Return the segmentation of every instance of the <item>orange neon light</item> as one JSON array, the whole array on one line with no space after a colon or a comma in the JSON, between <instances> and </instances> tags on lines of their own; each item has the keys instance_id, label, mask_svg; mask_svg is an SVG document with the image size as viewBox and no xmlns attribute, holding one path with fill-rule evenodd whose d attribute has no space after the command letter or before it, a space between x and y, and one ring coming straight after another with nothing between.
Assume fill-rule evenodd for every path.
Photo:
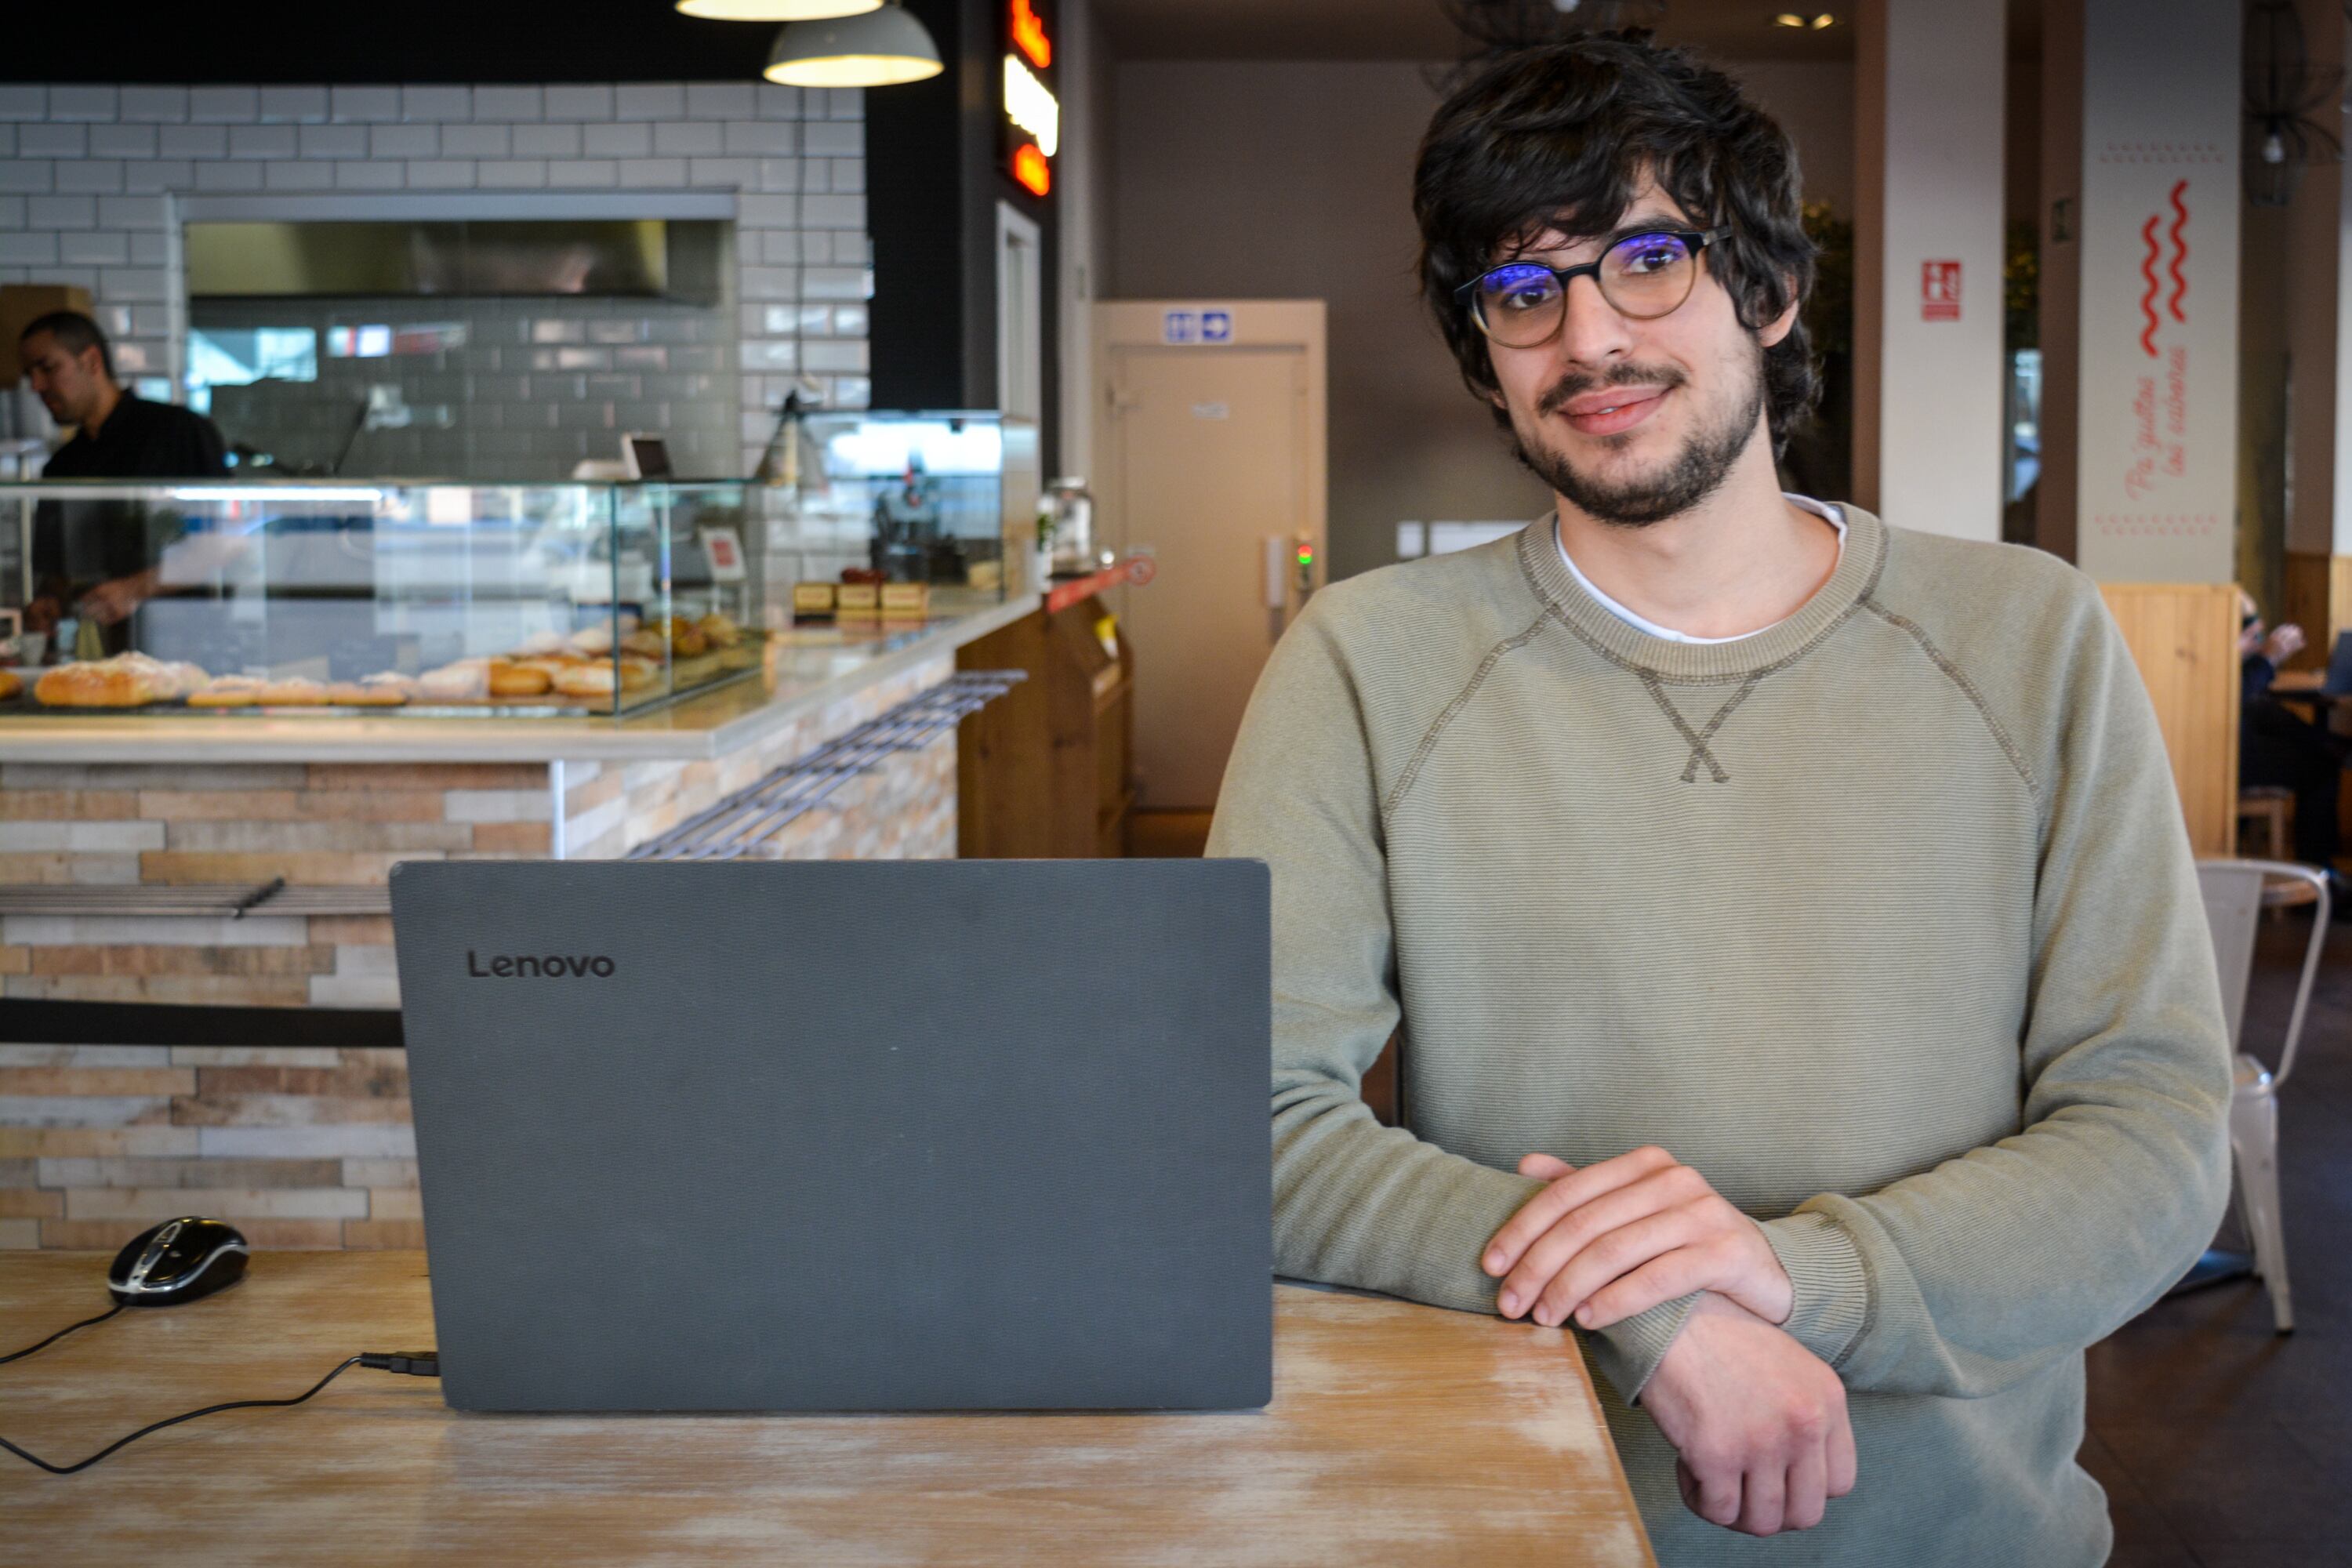
<instances>
[{"instance_id":1,"label":"orange neon light","mask_svg":"<svg viewBox=\"0 0 2352 1568\"><path fill-rule=\"evenodd\" d=\"M1034 142L1024 142L1014 152L1011 170L1016 181L1034 195L1042 197L1049 193L1051 186L1051 173L1047 158Z\"/></svg>"},{"instance_id":2,"label":"orange neon light","mask_svg":"<svg viewBox=\"0 0 2352 1568\"><path fill-rule=\"evenodd\" d=\"M1033 0L1012 0L1011 26L1013 40L1022 52L1040 69L1049 67L1052 59L1052 44L1046 35L1044 23L1034 10Z\"/></svg>"}]
</instances>

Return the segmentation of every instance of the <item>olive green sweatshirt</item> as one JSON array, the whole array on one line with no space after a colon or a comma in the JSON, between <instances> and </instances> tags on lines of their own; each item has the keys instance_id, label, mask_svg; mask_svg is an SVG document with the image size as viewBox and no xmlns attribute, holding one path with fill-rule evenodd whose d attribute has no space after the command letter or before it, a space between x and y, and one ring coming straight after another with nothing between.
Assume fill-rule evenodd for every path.
<instances>
[{"instance_id":1,"label":"olive green sweatshirt","mask_svg":"<svg viewBox=\"0 0 2352 1568\"><path fill-rule=\"evenodd\" d=\"M1276 929L1272 1118L1276 1268L1283 1273L1491 1313L1498 1285L1477 1266L1484 1243L1539 1185L1513 1169L1532 1150L1582 1165L1655 1142L1699 1172L1765 1229L1796 1289L1787 1331L1843 1376L1860 1453L1859 1483L1816 1530L1759 1541L1707 1525L1682 1506L1665 1439L1633 1402L1683 1321L1685 1300L1580 1338L1661 1563L2090 1568L2111 1542L2102 1491L2074 1462L2084 1423L2084 1349L2155 1300L2210 1240L2227 1194L2227 1037L2184 825L2149 700L2095 587L2049 554L1900 531L1849 508L1850 535L1833 578L1789 621L1733 643L1672 643L1613 616L1567 571L1549 520L1493 545L1373 572L1320 592L1275 650L1251 704L1223 786L1209 852L1270 862ZM1401 1024L1404 1127L1380 1126L1360 1097L1360 1078Z\"/></svg>"}]
</instances>

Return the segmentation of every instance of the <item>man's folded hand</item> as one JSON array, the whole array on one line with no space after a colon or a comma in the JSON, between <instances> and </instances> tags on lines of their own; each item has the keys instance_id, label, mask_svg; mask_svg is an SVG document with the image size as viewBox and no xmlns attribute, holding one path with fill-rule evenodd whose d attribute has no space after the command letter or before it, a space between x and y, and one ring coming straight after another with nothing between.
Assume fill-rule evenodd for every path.
<instances>
[{"instance_id":1,"label":"man's folded hand","mask_svg":"<svg viewBox=\"0 0 2352 1568\"><path fill-rule=\"evenodd\" d=\"M1558 1327L1570 1318L1586 1330L1604 1328L1659 1304L1701 1290L1714 1290L1769 1323L1784 1322L1793 1308L1793 1286L1759 1226L1715 1192L1704 1177L1661 1148L1648 1147L1578 1170L1547 1154L1530 1154L1520 1162L1519 1173L1549 1183L1495 1233L1481 1258L1486 1273L1502 1279L1497 1302L1503 1315Z\"/></svg>"}]
</instances>

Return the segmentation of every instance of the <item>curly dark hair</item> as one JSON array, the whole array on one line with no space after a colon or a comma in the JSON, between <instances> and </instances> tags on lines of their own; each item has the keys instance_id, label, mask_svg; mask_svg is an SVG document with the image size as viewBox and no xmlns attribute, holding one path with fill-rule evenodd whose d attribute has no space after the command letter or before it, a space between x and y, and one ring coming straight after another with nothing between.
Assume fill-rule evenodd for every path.
<instances>
[{"instance_id":1,"label":"curly dark hair","mask_svg":"<svg viewBox=\"0 0 2352 1568\"><path fill-rule=\"evenodd\" d=\"M1811 290L1816 248L1803 229L1796 148L1778 123L1742 96L1737 82L1683 48L1658 46L1643 29L1583 37L1503 54L1452 93L1437 111L1419 149L1413 203L1423 241L1419 269L1423 295L1472 391L1491 404L1498 391L1486 341L1455 297L1458 288L1493 266L1500 254L1551 227L1573 234L1606 234L1626 211L1645 173L1700 226L1727 226L1730 235L1705 253L1710 269L1731 295L1741 324L1758 332ZM1802 319L1763 356L1769 424L1776 452L1811 407L1820 386Z\"/></svg>"}]
</instances>

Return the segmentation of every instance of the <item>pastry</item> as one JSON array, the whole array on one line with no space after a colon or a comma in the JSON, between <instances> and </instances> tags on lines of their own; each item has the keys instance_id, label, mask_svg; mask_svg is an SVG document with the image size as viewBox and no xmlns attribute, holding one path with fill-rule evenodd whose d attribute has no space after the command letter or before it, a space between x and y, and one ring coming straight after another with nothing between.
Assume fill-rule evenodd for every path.
<instances>
[{"instance_id":1,"label":"pastry","mask_svg":"<svg viewBox=\"0 0 2352 1568\"><path fill-rule=\"evenodd\" d=\"M721 658L717 653L706 653L691 658L680 658L672 664L673 681L679 686L698 684L707 680L717 674L722 667Z\"/></svg>"},{"instance_id":2,"label":"pastry","mask_svg":"<svg viewBox=\"0 0 2352 1568\"><path fill-rule=\"evenodd\" d=\"M381 671L357 681L334 682L328 687L327 700L332 705L362 707L383 707L404 705L410 699L410 684L404 676Z\"/></svg>"},{"instance_id":3,"label":"pastry","mask_svg":"<svg viewBox=\"0 0 2352 1568\"><path fill-rule=\"evenodd\" d=\"M488 668L488 689L491 696L500 698L532 697L545 694L552 685L550 674L546 669L529 665L515 664L503 660L491 660Z\"/></svg>"},{"instance_id":4,"label":"pastry","mask_svg":"<svg viewBox=\"0 0 2352 1568\"><path fill-rule=\"evenodd\" d=\"M742 640L740 627L730 617L715 611L701 616L694 625L710 646L722 648L733 647Z\"/></svg>"},{"instance_id":5,"label":"pastry","mask_svg":"<svg viewBox=\"0 0 2352 1568\"><path fill-rule=\"evenodd\" d=\"M566 696L582 697L610 697L616 689L616 672L612 662L600 661L575 665L553 673L551 682L554 690Z\"/></svg>"},{"instance_id":6,"label":"pastry","mask_svg":"<svg viewBox=\"0 0 2352 1568\"><path fill-rule=\"evenodd\" d=\"M47 670L36 682L35 696L44 705L64 707L127 708L178 699L205 679L203 672L191 665L167 665L140 654L129 653L100 660L73 662Z\"/></svg>"},{"instance_id":7,"label":"pastry","mask_svg":"<svg viewBox=\"0 0 2352 1568\"><path fill-rule=\"evenodd\" d=\"M421 695L426 700L440 701L461 701L477 700L488 694L489 660L483 658L466 658L427 672L418 678L417 684Z\"/></svg>"},{"instance_id":8,"label":"pastry","mask_svg":"<svg viewBox=\"0 0 2352 1568\"><path fill-rule=\"evenodd\" d=\"M13 669L0 668L0 700L12 700L21 694L24 688L22 679Z\"/></svg>"},{"instance_id":9,"label":"pastry","mask_svg":"<svg viewBox=\"0 0 2352 1568\"><path fill-rule=\"evenodd\" d=\"M610 623L599 623L583 628L566 640L573 650L584 655L609 653L615 637Z\"/></svg>"},{"instance_id":10,"label":"pastry","mask_svg":"<svg viewBox=\"0 0 2352 1568\"><path fill-rule=\"evenodd\" d=\"M294 678L270 680L263 685L258 694L258 703L268 706L314 706L325 704L328 700L327 689L321 682L307 679Z\"/></svg>"},{"instance_id":11,"label":"pastry","mask_svg":"<svg viewBox=\"0 0 2352 1568\"><path fill-rule=\"evenodd\" d=\"M620 645L625 652L653 659L659 659L669 651L669 641L667 636L659 630L648 628L633 632L622 637Z\"/></svg>"},{"instance_id":12,"label":"pastry","mask_svg":"<svg viewBox=\"0 0 2352 1568\"><path fill-rule=\"evenodd\" d=\"M551 630L534 634L520 644L510 657L519 659L562 653L571 646L567 638Z\"/></svg>"},{"instance_id":13,"label":"pastry","mask_svg":"<svg viewBox=\"0 0 2352 1568\"><path fill-rule=\"evenodd\" d=\"M243 675L226 675L211 679L203 688L186 697L188 706L202 708L226 708L252 706L260 700L260 693L268 684L264 679Z\"/></svg>"}]
</instances>

